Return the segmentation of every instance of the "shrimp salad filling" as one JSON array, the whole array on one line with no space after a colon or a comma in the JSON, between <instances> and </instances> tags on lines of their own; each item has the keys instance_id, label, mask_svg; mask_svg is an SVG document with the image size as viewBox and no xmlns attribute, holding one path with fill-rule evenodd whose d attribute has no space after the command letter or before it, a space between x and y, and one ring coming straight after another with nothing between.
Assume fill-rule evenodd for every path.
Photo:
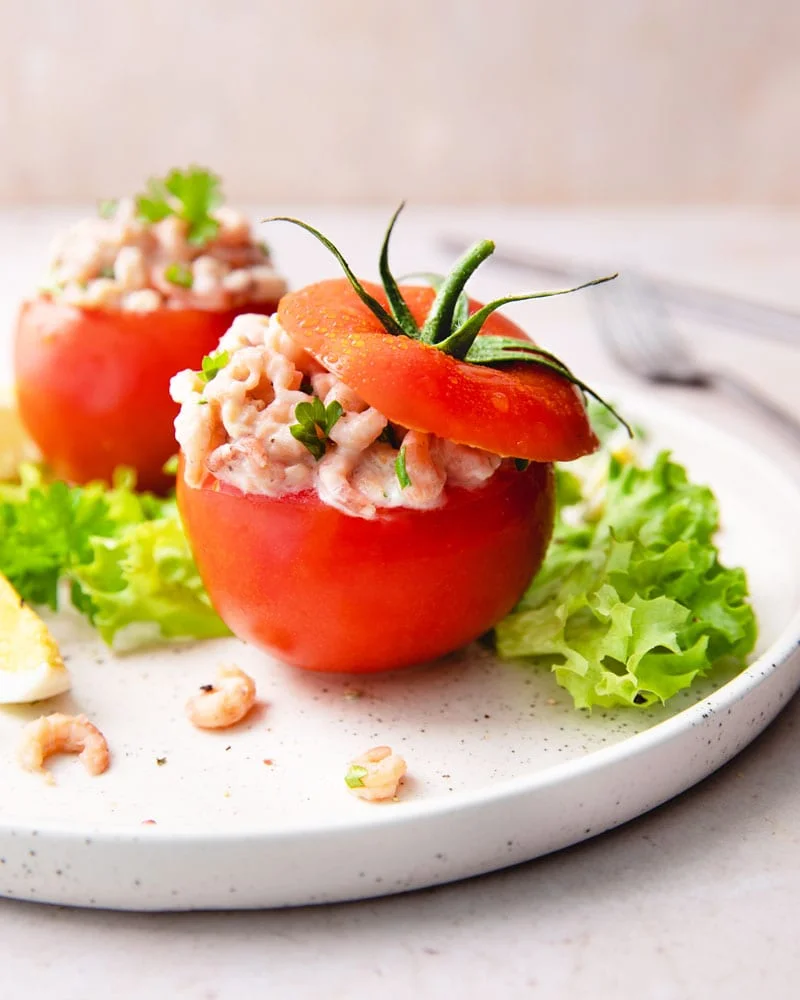
<instances>
[{"instance_id":1,"label":"shrimp salad filling","mask_svg":"<svg viewBox=\"0 0 800 1000\"><path fill-rule=\"evenodd\" d=\"M125 198L107 205L97 217L83 219L55 239L51 247L48 274L40 290L55 300L86 308L116 309L134 312L149 312L164 308L222 311L256 303L277 301L286 291L286 282L273 268L267 246L254 240L249 221L243 214L225 205L211 211L209 236L201 241L192 238L191 223L175 213L153 222L141 217L134 198Z\"/></svg>"},{"instance_id":2,"label":"shrimp salad filling","mask_svg":"<svg viewBox=\"0 0 800 1000\"><path fill-rule=\"evenodd\" d=\"M182 406L176 421L176 436L184 456L184 478L190 486L199 487L209 475L244 492L276 497L313 489L326 504L351 515L372 519L380 508L432 509L444 504L446 487L478 488L488 481L504 461L500 456L392 423L290 339L275 317L244 315L236 319L200 372L185 370L172 378L171 394Z\"/></svg>"}]
</instances>

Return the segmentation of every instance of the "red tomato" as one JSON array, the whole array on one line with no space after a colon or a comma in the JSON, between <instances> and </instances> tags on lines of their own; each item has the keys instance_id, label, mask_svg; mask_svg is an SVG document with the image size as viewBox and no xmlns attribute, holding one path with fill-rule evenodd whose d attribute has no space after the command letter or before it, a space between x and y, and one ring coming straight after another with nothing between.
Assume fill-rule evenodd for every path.
<instances>
[{"instance_id":1,"label":"red tomato","mask_svg":"<svg viewBox=\"0 0 800 1000\"><path fill-rule=\"evenodd\" d=\"M480 490L449 489L443 507L427 511L397 509L380 511L375 520L349 516L323 503L314 492L275 498L243 493L212 478L200 489L190 488L178 473L178 502L200 571L214 606L234 633L294 665L320 671L373 672L420 663L441 656L475 639L508 613L541 563L553 528L554 482L550 464L532 464L523 472L504 466Z\"/></svg>"},{"instance_id":2,"label":"red tomato","mask_svg":"<svg viewBox=\"0 0 800 1000\"><path fill-rule=\"evenodd\" d=\"M198 367L203 356L213 350L235 316L242 312L274 312L276 302L225 312L163 309L152 313L89 310L41 298L24 303L17 323L14 361L19 410L27 430L58 477L77 482L109 478L117 465L135 467L141 489L164 489L170 482L162 473L163 463L176 451L173 424L179 408L168 396L169 377L185 367Z\"/></svg>"},{"instance_id":3,"label":"red tomato","mask_svg":"<svg viewBox=\"0 0 800 1000\"><path fill-rule=\"evenodd\" d=\"M345 279L320 282L284 296L278 306L278 317L287 334L385 416L404 427L429 432L458 443L472 445L500 455L546 462L571 460L594 451L599 444L588 421L580 392L567 380L553 371L525 363L506 364L500 369L465 363L421 342L387 333L372 312L364 305ZM403 286L401 292L418 324L424 322L435 294L431 287ZM523 331L504 316L494 312L483 326L481 333L527 339ZM386 296L380 286L364 282L364 287L386 307ZM472 312L481 306L472 301Z\"/></svg>"}]
</instances>

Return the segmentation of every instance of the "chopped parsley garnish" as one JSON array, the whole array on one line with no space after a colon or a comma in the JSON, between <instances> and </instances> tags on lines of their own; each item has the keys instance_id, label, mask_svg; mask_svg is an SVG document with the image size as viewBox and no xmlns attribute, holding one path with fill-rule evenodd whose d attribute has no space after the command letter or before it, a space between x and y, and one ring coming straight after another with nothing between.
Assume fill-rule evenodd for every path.
<instances>
[{"instance_id":1,"label":"chopped parsley garnish","mask_svg":"<svg viewBox=\"0 0 800 1000\"><path fill-rule=\"evenodd\" d=\"M326 407L318 397L314 396L311 402L305 402L297 404L294 415L296 423L290 426L289 430L293 437L304 445L318 462L326 453L326 445L330 432L343 413L342 405L338 401L334 401Z\"/></svg>"},{"instance_id":2,"label":"chopped parsley garnish","mask_svg":"<svg viewBox=\"0 0 800 1000\"><path fill-rule=\"evenodd\" d=\"M101 269L99 275L101 278L112 279L115 277L114 266L106 266Z\"/></svg>"},{"instance_id":3,"label":"chopped parsley garnish","mask_svg":"<svg viewBox=\"0 0 800 1000\"><path fill-rule=\"evenodd\" d=\"M198 377L203 383L207 383L213 380L220 371L228 364L230 357L227 351L221 350L205 356L202 360L201 365L201 370L197 372Z\"/></svg>"},{"instance_id":4,"label":"chopped parsley garnish","mask_svg":"<svg viewBox=\"0 0 800 1000\"><path fill-rule=\"evenodd\" d=\"M219 223L210 213L223 202L220 178L209 171L198 167L190 167L185 171L172 169L165 178L150 178L145 193L137 196L136 203L138 217L145 222L155 223L173 215L188 223L187 239L192 244L202 246L214 239L219 229Z\"/></svg>"},{"instance_id":5,"label":"chopped parsley garnish","mask_svg":"<svg viewBox=\"0 0 800 1000\"><path fill-rule=\"evenodd\" d=\"M357 788L364 787L364 779L367 775L368 771L365 767L357 765L351 765L348 770L344 778L345 782L349 788Z\"/></svg>"},{"instance_id":6,"label":"chopped parsley garnish","mask_svg":"<svg viewBox=\"0 0 800 1000\"><path fill-rule=\"evenodd\" d=\"M191 268L182 263L175 262L165 267L164 276L166 280L175 285L189 290L193 284L193 274Z\"/></svg>"},{"instance_id":7,"label":"chopped parsley garnish","mask_svg":"<svg viewBox=\"0 0 800 1000\"><path fill-rule=\"evenodd\" d=\"M395 461L395 470L398 481L402 489L406 489L412 485L411 480L407 472L405 454L405 449L401 449L399 452Z\"/></svg>"},{"instance_id":8,"label":"chopped parsley garnish","mask_svg":"<svg viewBox=\"0 0 800 1000\"><path fill-rule=\"evenodd\" d=\"M118 199L106 199L98 201L98 212L101 217L105 219L111 219L115 214L118 207Z\"/></svg>"}]
</instances>

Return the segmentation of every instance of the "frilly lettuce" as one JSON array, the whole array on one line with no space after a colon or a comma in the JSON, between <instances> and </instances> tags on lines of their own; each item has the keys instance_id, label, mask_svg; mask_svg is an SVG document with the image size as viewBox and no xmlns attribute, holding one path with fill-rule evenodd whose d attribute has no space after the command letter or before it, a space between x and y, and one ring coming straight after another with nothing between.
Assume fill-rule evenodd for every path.
<instances>
[{"instance_id":1,"label":"frilly lettuce","mask_svg":"<svg viewBox=\"0 0 800 1000\"><path fill-rule=\"evenodd\" d=\"M577 707L645 706L666 700L723 661L742 667L758 633L754 613L747 601L747 584L743 569L723 567L713 540L718 524L718 507L711 489L689 482L685 469L661 452L648 469L608 451L592 459L591 486L563 468L558 470L559 516L547 560L513 612L496 626L497 651L503 658L527 658L552 668L557 682L571 694Z\"/></svg>"},{"instance_id":2,"label":"frilly lettuce","mask_svg":"<svg viewBox=\"0 0 800 1000\"><path fill-rule=\"evenodd\" d=\"M20 483L0 485L0 569L25 600L56 608L67 583L73 605L87 616L108 644L130 646L155 639L206 638L230 634L213 609L201 581L182 528L174 499L135 492L133 476L121 471L110 488L96 482L82 487L47 481L37 466L22 467Z\"/></svg>"}]
</instances>

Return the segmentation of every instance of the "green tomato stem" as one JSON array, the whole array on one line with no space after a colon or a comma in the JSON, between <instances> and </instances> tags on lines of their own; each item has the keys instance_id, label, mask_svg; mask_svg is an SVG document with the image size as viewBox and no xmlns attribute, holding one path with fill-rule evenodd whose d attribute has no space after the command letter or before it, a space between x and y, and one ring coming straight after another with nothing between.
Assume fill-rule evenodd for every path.
<instances>
[{"instance_id":1,"label":"green tomato stem","mask_svg":"<svg viewBox=\"0 0 800 1000\"><path fill-rule=\"evenodd\" d=\"M337 260L345 274L353 289L362 301L379 320L386 331L393 335L407 335L402 327L395 319L362 285L339 250L327 237L310 225L300 220L290 217L271 217L261 221L267 222L284 221L300 227L315 237Z\"/></svg>"},{"instance_id":2,"label":"green tomato stem","mask_svg":"<svg viewBox=\"0 0 800 1000\"><path fill-rule=\"evenodd\" d=\"M569 294L611 280L618 275L614 274L592 280L571 288L538 292L505 297L492 301L477 311L455 331L441 341L437 346L446 353L463 360L466 356L489 316L498 309L509 303Z\"/></svg>"},{"instance_id":3,"label":"green tomato stem","mask_svg":"<svg viewBox=\"0 0 800 1000\"><path fill-rule=\"evenodd\" d=\"M495 251L494 241L484 240L471 247L455 265L438 290L420 335L421 341L428 344L437 345L451 335L454 314L460 297L468 280L480 264Z\"/></svg>"},{"instance_id":4,"label":"green tomato stem","mask_svg":"<svg viewBox=\"0 0 800 1000\"><path fill-rule=\"evenodd\" d=\"M397 283L389 267L388 255L390 238L397 219L405 204L403 201L392 216L385 235L379 259L379 270L383 286L393 315L405 335L415 339L419 338L419 330L416 322L401 293Z\"/></svg>"}]
</instances>

